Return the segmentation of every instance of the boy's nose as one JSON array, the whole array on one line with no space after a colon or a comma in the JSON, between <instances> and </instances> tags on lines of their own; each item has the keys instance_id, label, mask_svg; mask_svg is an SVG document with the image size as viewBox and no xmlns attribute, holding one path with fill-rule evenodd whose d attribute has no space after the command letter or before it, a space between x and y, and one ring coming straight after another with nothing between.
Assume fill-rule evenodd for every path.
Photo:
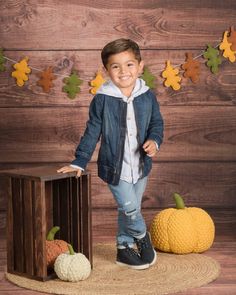
<instances>
[{"instance_id":1,"label":"boy's nose","mask_svg":"<svg viewBox=\"0 0 236 295\"><path fill-rule=\"evenodd\" d=\"M121 73L125 73L125 67L121 67L120 70Z\"/></svg>"}]
</instances>

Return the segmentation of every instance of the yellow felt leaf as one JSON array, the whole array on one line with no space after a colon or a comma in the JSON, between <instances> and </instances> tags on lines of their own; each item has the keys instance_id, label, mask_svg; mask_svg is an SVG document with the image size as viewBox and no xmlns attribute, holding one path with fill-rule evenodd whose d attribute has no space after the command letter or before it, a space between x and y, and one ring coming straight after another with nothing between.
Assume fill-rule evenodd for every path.
<instances>
[{"instance_id":1,"label":"yellow felt leaf","mask_svg":"<svg viewBox=\"0 0 236 295\"><path fill-rule=\"evenodd\" d=\"M31 70L28 66L27 61L28 63L28 58L26 57L18 63L14 64L13 66L15 70L15 71L12 72L12 77L16 78L16 82L19 87L23 86L25 82L26 80L27 82L28 78L27 73L28 75L31 71Z\"/></svg>"},{"instance_id":2,"label":"yellow felt leaf","mask_svg":"<svg viewBox=\"0 0 236 295\"><path fill-rule=\"evenodd\" d=\"M97 74L94 80L91 81L90 84L92 87L93 88L89 91L93 94L96 94L97 91L100 87L106 80L103 77L101 73L102 72L97 72Z\"/></svg>"},{"instance_id":3,"label":"yellow felt leaf","mask_svg":"<svg viewBox=\"0 0 236 295\"><path fill-rule=\"evenodd\" d=\"M229 43L228 40L227 35L228 37L228 31L225 31L224 34L223 40L220 44L219 49L220 47L220 50L224 51L223 54L224 57L229 59L231 63L232 62L235 62L236 58L235 56L236 52L236 51L232 51L231 48L232 43Z\"/></svg>"},{"instance_id":4,"label":"yellow felt leaf","mask_svg":"<svg viewBox=\"0 0 236 295\"><path fill-rule=\"evenodd\" d=\"M162 73L162 77L166 79L164 83L165 86L168 87L172 87L174 91L175 90L179 90L180 88L180 84L178 83L182 80L181 79L178 75L179 74L179 70L178 69L174 69L171 65L169 59L167 62L167 65L165 69Z\"/></svg>"}]
</instances>

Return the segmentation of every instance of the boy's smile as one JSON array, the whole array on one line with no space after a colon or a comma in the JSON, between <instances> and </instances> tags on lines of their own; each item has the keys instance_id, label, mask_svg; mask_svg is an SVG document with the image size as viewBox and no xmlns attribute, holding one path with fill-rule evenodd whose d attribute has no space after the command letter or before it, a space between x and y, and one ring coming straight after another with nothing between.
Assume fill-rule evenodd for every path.
<instances>
[{"instance_id":1,"label":"boy's smile","mask_svg":"<svg viewBox=\"0 0 236 295\"><path fill-rule=\"evenodd\" d=\"M124 95L128 97L130 96L135 85L136 81L140 74L142 74L143 68L144 65L142 60L140 63L139 63L135 56L133 52L128 50L123 52L111 55L108 60L108 64L106 65L106 69L109 76L112 81L121 91Z\"/></svg>"}]
</instances>

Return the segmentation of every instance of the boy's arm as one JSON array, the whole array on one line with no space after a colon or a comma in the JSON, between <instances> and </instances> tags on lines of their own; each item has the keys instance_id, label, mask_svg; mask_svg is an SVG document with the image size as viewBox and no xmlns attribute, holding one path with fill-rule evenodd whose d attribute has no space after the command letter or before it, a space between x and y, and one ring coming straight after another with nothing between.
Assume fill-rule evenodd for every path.
<instances>
[{"instance_id":1,"label":"boy's arm","mask_svg":"<svg viewBox=\"0 0 236 295\"><path fill-rule=\"evenodd\" d=\"M86 128L84 133L76 150L75 155L76 158L70 164L78 166L85 170L87 164L91 158L94 151L96 147L96 145L99 140L101 134L102 124L103 99L103 96L99 95L98 95L96 96L95 96L90 105L89 112L89 119L86 124Z\"/></svg>"},{"instance_id":2,"label":"boy's arm","mask_svg":"<svg viewBox=\"0 0 236 295\"><path fill-rule=\"evenodd\" d=\"M152 94L152 113L151 118L148 129L146 142L147 141L149 140L153 140L156 144L158 149L159 149L161 144L162 144L163 138L163 133L164 125L162 116L160 110L159 105L154 94Z\"/></svg>"},{"instance_id":3,"label":"boy's arm","mask_svg":"<svg viewBox=\"0 0 236 295\"><path fill-rule=\"evenodd\" d=\"M76 149L75 156L76 157L71 163L71 165L63 167L57 171L63 173L77 171L77 176L82 173L82 171L86 168L87 164L91 158L101 134L102 122L103 98L101 95L99 96L95 96L92 101L90 105L89 112L89 119L86 124L86 128L84 133L81 139L79 144Z\"/></svg>"}]
</instances>

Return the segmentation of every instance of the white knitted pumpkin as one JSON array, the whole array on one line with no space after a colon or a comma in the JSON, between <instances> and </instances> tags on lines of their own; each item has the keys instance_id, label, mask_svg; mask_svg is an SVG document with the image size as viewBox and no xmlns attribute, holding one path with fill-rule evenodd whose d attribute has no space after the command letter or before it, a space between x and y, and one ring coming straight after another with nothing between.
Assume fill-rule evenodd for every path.
<instances>
[{"instance_id":1,"label":"white knitted pumpkin","mask_svg":"<svg viewBox=\"0 0 236 295\"><path fill-rule=\"evenodd\" d=\"M88 278L91 272L91 265L89 261L86 257L86 256L81 253L75 253L71 245L68 245L68 246L70 253L64 253L59 255L56 260L54 264L54 268L55 272L60 279L64 281L77 282L81 280L84 280Z\"/></svg>"}]
</instances>

